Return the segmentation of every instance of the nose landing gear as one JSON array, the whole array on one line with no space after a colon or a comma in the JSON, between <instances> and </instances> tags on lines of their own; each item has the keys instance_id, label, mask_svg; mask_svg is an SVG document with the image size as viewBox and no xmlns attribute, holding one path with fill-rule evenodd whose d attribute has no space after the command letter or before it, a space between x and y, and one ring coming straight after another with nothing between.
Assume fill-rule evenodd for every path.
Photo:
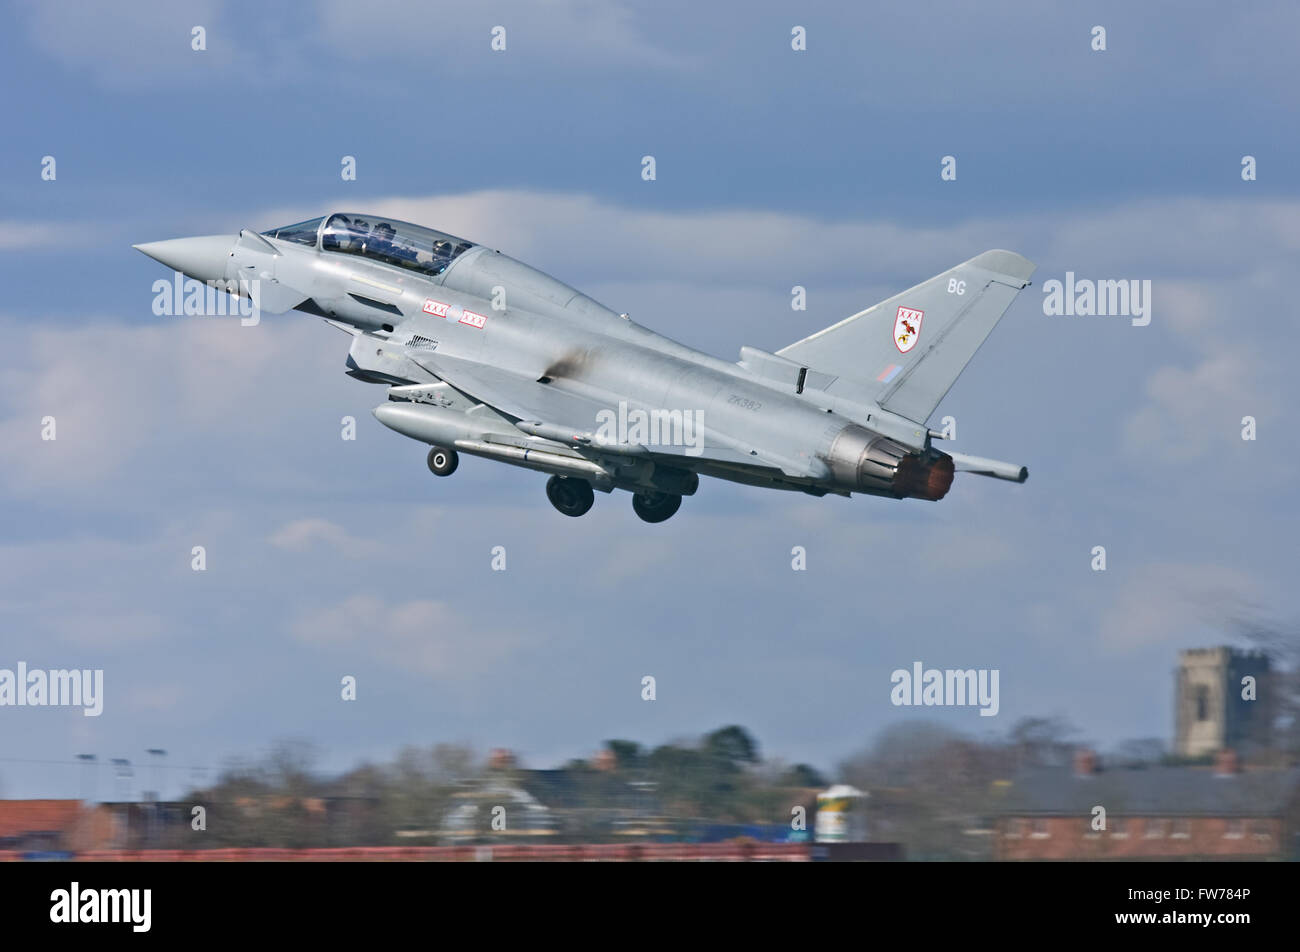
<instances>
[{"instance_id":1,"label":"nose landing gear","mask_svg":"<svg viewBox=\"0 0 1300 952\"><path fill-rule=\"evenodd\" d=\"M436 475L442 477L448 476L455 472L458 466L458 453L454 450L445 449L434 445L427 456L428 468Z\"/></svg>"}]
</instances>

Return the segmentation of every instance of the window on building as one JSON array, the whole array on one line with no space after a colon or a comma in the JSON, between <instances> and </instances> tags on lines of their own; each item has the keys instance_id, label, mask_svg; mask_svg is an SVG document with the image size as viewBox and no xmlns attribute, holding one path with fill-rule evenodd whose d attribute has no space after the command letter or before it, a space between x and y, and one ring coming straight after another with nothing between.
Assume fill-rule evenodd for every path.
<instances>
[{"instance_id":1,"label":"window on building","mask_svg":"<svg viewBox=\"0 0 1300 952\"><path fill-rule=\"evenodd\" d=\"M1176 838L1186 838L1190 836L1190 820L1182 818L1172 820L1171 825L1171 837Z\"/></svg>"},{"instance_id":2,"label":"window on building","mask_svg":"<svg viewBox=\"0 0 1300 952\"><path fill-rule=\"evenodd\" d=\"M1245 821L1241 819L1229 819L1226 823L1224 836L1227 838L1243 838L1245 831Z\"/></svg>"},{"instance_id":3,"label":"window on building","mask_svg":"<svg viewBox=\"0 0 1300 952\"><path fill-rule=\"evenodd\" d=\"M1169 829L1169 820L1162 818L1150 818L1145 821L1144 837L1150 839L1164 838L1168 835Z\"/></svg>"},{"instance_id":4,"label":"window on building","mask_svg":"<svg viewBox=\"0 0 1300 952\"><path fill-rule=\"evenodd\" d=\"M1195 690L1196 721L1206 721L1210 719L1209 688L1204 685L1198 685Z\"/></svg>"}]
</instances>

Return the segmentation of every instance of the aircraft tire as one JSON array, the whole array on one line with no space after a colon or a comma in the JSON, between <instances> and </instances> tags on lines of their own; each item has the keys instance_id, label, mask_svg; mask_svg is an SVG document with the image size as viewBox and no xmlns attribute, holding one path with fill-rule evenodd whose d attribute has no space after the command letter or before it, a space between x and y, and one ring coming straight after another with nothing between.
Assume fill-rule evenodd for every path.
<instances>
[{"instance_id":1,"label":"aircraft tire","mask_svg":"<svg viewBox=\"0 0 1300 952\"><path fill-rule=\"evenodd\" d=\"M589 482L579 478L569 478L553 475L547 480L546 491L549 500L558 511L567 516L576 517L583 515L590 510L594 502L594 492Z\"/></svg>"},{"instance_id":2,"label":"aircraft tire","mask_svg":"<svg viewBox=\"0 0 1300 952\"><path fill-rule=\"evenodd\" d=\"M433 474L442 477L450 476L458 468L458 453L454 450L447 449L434 445L429 452L427 459L428 467Z\"/></svg>"},{"instance_id":3,"label":"aircraft tire","mask_svg":"<svg viewBox=\"0 0 1300 952\"><path fill-rule=\"evenodd\" d=\"M665 493L634 493L633 498L633 508L639 518L649 523L658 523L666 520L676 513L681 505L682 499L680 495Z\"/></svg>"}]
</instances>

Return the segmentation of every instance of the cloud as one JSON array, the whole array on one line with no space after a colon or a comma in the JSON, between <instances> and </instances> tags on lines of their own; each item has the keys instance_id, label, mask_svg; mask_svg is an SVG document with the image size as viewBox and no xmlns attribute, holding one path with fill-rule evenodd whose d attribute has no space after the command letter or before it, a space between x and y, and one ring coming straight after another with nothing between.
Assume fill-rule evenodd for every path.
<instances>
[{"instance_id":1,"label":"cloud","mask_svg":"<svg viewBox=\"0 0 1300 952\"><path fill-rule=\"evenodd\" d=\"M1166 366L1154 370L1146 382L1147 403L1134 412L1124 425L1124 437L1127 450L1136 457L1170 463L1185 463L1202 457L1212 450L1241 446L1241 419L1248 414L1257 418L1270 415L1276 410L1276 400L1261 379L1261 369L1267 365L1261 358L1249 358L1240 350L1224 350L1189 368Z\"/></svg>"},{"instance_id":2,"label":"cloud","mask_svg":"<svg viewBox=\"0 0 1300 952\"><path fill-rule=\"evenodd\" d=\"M604 65L666 67L680 66L686 61L677 51L652 41L640 20L646 14L632 5L591 0L498 0L487 13L479 5L410 3L403 0L374 0L362 5L346 0L331 0L321 5L320 39L338 55L354 59L370 59L378 48L391 55L398 50L435 58L450 56L463 65L476 62L486 65L488 57L519 58L528 63L544 63L550 72ZM506 28L506 51L498 54L490 50L491 30L498 25Z\"/></svg>"},{"instance_id":3,"label":"cloud","mask_svg":"<svg viewBox=\"0 0 1300 952\"><path fill-rule=\"evenodd\" d=\"M8 345L0 358L0 444L7 448L0 477L13 490L24 492L64 491L82 494L102 492L102 482L156 441L160 432L173 432L191 439L230 430L232 406L254 379L265 377L277 363L307 359L299 333L304 326L267 322L243 328L235 318L161 318L144 327L104 322L70 327L56 319L33 322L6 320ZM240 420L239 429L270 431L284 423L265 413ZM55 440L42 439L43 418L54 417ZM338 342L330 337L308 341L308 347Z\"/></svg>"},{"instance_id":4,"label":"cloud","mask_svg":"<svg viewBox=\"0 0 1300 952\"><path fill-rule=\"evenodd\" d=\"M128 4L24 2L19 13L30 45L70 72L91 74L103 85L149 92L163 79L168 89L220 82L223 87L343 85L365 63L399 91L438 95L442 88L482 87L493 97L503 88L524 101L541 71L551 92L578 95L596 79L615 85L628 103L646 97L645 79L688 77L700 85L689 104L704 111L767 108L766 103L788 104L791 89L824 86L840 90L839 96L807 96L797 104L814 113L830 105L867 103L889 131L894 109L949 110L957 75L969 115L996 114L1043 104L1068 115L1080 100L1105 102L1123 134L1126 109L1141 108L1133 93L1156 84L1166 109L1201 116L1206 98L1229 96L1243 110L1258 90L1294 103L1294 71L1285 42L1296 31L1297 13L1285 4L1270 4L1266 15L1276 28L1260 32L1258 10L1218 10L1212 31L1199 18L1171 19L1164 10L1127 10L1108 19L1112 46L1101 58L1090 51L1088 26L1024 0L1006 0L947 11L941 30L926 7L810 9L798 19L808 30L808 51L796 53L789 48L793 21L785 5L772 1L747 3L744 17L727 8L667 0L652 7L608 0L496 0L491 5L427 3L416 0L329 0L313 5L268 5L251 0L142 0ZM207 50L192 51L190 30L198 24L207 29ZM507 51L492 51L490 30L506 27ZM1240 67L1241 48L1253 50L1249 71ZM470 98L473 107L491 108L492 99ZM897 77L909 78L906 95L897 93ZM1196 70L1177 68L1194 57Z\"/></svg>"},{"instance_id":5,"label":"cloud","mask_svg":"<svg viewBox=\"0 0 1300 952\"><path fill-rule=\"evenodd\" d=\"M169 76L169 83L201 82L211 78L211 69L232 64L237 47L221 36L218 29L221 4L216 0L188 0L182 4L171 0L135 0L128 4L82 3L62 4L29 0L23 5L30 45L70 71L93 73L100 82L119 87L140 86L159 74ZM207 51L193 51L191 29L201 25L209 32Z\"/></svg>"},{"instance_id":6,"label":"cloud","mask_svg":"<svg viewBox=\"0 0 1300 952\"><path fill-rule=\"evenodd\" d=\"M612 304L658 330L724 355L746 341L777 348L994 244L1010 245L1042 263L1038 283L1069 268L1082 276L1153 278L1154 328L1124 328L1127 349L1167 327L1204 356L1182 364L1164 350L1119 430L1121 443L1141 460L1182 462L1204 456L1242 415L1272 412L1278 359L1295 329L1279 328L1270 351L1255 353L1258 326L1286 308L1290 255L1300 244L1300 203L1178 199L1098 209L1074 214L1067 229L1051 214L972 219L941 228L882 220L837 223L808 215L739 209L666 211L632 207L580 194L491 189L458 195L377 198L365 203L377 213L429 224L488 243L588 290L596 283L619 296ZM14 489L88 486L118 469L146 445L158 427L183 427L193 435L225 428L231 397L262 375L322 374L338 352L339 340L301 336L302 320L293 315L248 329L216 319L171 320L126 328L103 323L68 328L54 321L16 323L0 365L0 441L13 448L0 475ZM790 312L788 292L795 282L808 287L812 312ZM264 223L308 217L319 207L261 211ZM285 420L261 413L241 424L269 436ZM40 420L56 417L59 440L40 441ZM307 412L286 390L285 409ZM1086 328L1107 334L1109 325L1095 318ZM1033 309L1036 288L1022 295Z\"/></svg>"},{"instance_id":7,"label":"cloud","mask_svg":"<svg viewBox=\"0 0 1300 952\"><path fill-rule=\"evenodd\" d=\"M936 248L971 248L945 266L986 249L979 234L987 229L983 221L944 228L900 225L891 221L829 222L812 216L744 209L659 211L604 201L588 195L511 190L489 190L454 196L385 198L369 203L377 213L429 224L491 246L544 269L570 261L602 279L692 280L712 286L748 285L756 280L786 282L786 275L851 280L868 268L877 274L916 268L919 250L927 249L921 260L936 255Z\"/></svg>"},{"instance_id":8,"label":"cloud","mask_svg":"<svg viewBox=\"0 0 1300 952\"><path fill-rule=\"evenodd\" d=\"M791 277L822 286L860 285L868 280L921 280L999 244L1025 254L1041 266L1036 285L1071 268L1080 276L1160 279L1156 293L1164 294L1165 282L1253 277L1260 269L1283 268L1300 245L1300 201L1273 201L1175 198L1072 211L1066 228L1055 212L969 218L938 225L902 223L891 218L837 221L811 215L740 208L661 210L608 201L587 194L514 189L491 189L451 195L376 197L364 202L366 211L435 227L492 247L571 281L572 268L601 281L689 282L715 289L769 284L788 296ZM263 210L254 217L267 225L321 214L322 208L298 205ZM1186 291L1170 305L1187 300Z\"/></svg>"},{"instance_id":9,"label":"cloud","mask_svg":"<svg viewBox=\"0 0 1300 952\"><path fill-rule=\"evenodd\" d=\"M166 620L158 613L142 609L123 608L116 611L106 609L102 604L98 610L90 611L54 612L46 617L45 626L48 633L71 645L103 649L110 646L115 650L153 641L163 636L169 630Z\"/></svg>"},{"instance_id":10,"label":"cloud","mask_svg":"<svg viewBox=\"0 0 1300 952\"><path fill-rule=\"evenodd\" d=\"M1290 44L1300 7L1240 8L1210 19L1128 7L1106 14L1111 50L1088 52L1088 22L1025 0L955 10L936 26L927 8L800 7L810 49L790 51L791 7L765 0L736 11L673 0L658 5L557 3L268 5L239 0L112 5L25 2L13 19L13 71L34 78L11 138L28 143L30 188L12 193L9 249L22 259L0 355L0 607L10 652L110 667L112 719L72 718L101 755L139 749L139 737L202 764L300 729L345 762L403 741L461 737L555 753L619 735L648 740L739 721L791 759L831 762L859 735L897 714L877 687L905 657L1004 669L1004 716L1067 707L1092 734L1149 734L1168 718L1163 671L1180 643L1222 641L1217 611L1244 599L1287 611L1295 510L1288 493L1263 493L1242 460L1295 464L1282 413L1300 398L1290 365L1300 341L1291 287L1300 238L1300 204L1284 167L1296 134L1284 119L1300 93ZM366 413L384 394L341 375L346 338L296 314L250 329L152 317L147 287L166 273L128 248L131 241L305 220L338 203L440 226L530 262L655 329L734 360L740 343L775 349L990 247L1011 247L1041 269L949 398L965 451L1024 462L1034 474L1024 487L962 476L943 504L806 498L707 480L671 523L649 528L634 518L626 493L604 496L582 521L562 518L544 502L543 476L466 457L452 480L429 477L420 445L385 429ZM1151 327L1042 316L1041 283L1070 269L1080 277L1152 279L1156 311ZM55 720L7 735L15 757L71 748ZM364 719L319 691L363 668ZM76 792L77 770L43 788L34 772L5 771L27 793ZM1237 401L1260 402L1261 441L1240 442ZM60 155L59 186L42 188L34 161L46 150ZM1088 573L1087 548L1100 539L1111 549L1111 572ZM958 153L961 182L939 183L936 158ZM1242 183L1236 163L1244 151L1259 156L1260 182ZM362 180L339 182L338 156L360 154ZM642 674L659 677L661 704L639 701ZM643 153L658 155L659 182L635 177ZM489 548L508 546L509 572L490 572ZM208 572L189 571L191 545L208 547ZM508 27L509 52L488 50L494 24ZM809 288L809 312L790 311L793 284ZM40 220L67 216L86 223L76 236ZM58 416L59 441L38 439L44 414ZM193 24L208 27L208 51L188 48ZM340 416L356 416L358 440L339 440ZM57 254L60 245L89 239L96 253ZM791 571L793 545L808 548L808 571ZM1115 701L1146 692L1150 711Z\"/></svg>"},{"instance_id":11,"label":"cloud","mask_svg":"<svg viewBox=\"0 0 1300 952\"><path fill-rule=\"evenodd\" d=\"M477 672L506 655L519 641L509 630L484 629L480 617L468 617L444 602L432 600L387 601L359 593L332 607L308 610L290 623L290 634L303 644L335 652L362 651L367 658L372 655L393 666L439 677Z\"/></svg>"},{"instance_id":12,"label":"cloud","mask_svg":"<svg viewBox=\"0 0 1300 952\"><path fill-rule=\"evenodd\" d=\"M1024 252L1041 264L1035 285L1022 294L1020 313L1039 308L1043 282L1068 270L1093 279L1151 279L1154 328L1133 328L1121 318L1051 318L1065 335L1067 321L1096 338L1094 346L1105 366L1117 373L1116 351L1136 351L1144 380L1114 432L1118 441L1142 466L1200 460L1236 436L1241 415L1265 416L1276 411L1281 347L1259 348L1262 333L1300 344L1294 327L1267 328L1288 306L1291 262L1300 244L1300 202L1172 198L1073 212L1066 228L1050 213L969 219L940 228L885 220L837 222L800 214L738 209L665 211L630 207L579 194L492 189L460 195L380 198L367 203L379 214L430 224L496 247L574 284L657 330L724 356L746 341L775 349L998 243ZM813 312L790 312L788 295L794 283L807 287ZM1020 360L1049 360L1049 355L1022 352ZM1182 363L1175 342L1194 351ZM310 214L300 207L280 217Z\"/></svg>"},{"instance_id":13,"label":"cloud","mask_svg":"<svg viewBox=\"0 0 1300 952\"><path fill-rule=\"evenodd\" d=\"M1109 654L1131 654L1145 648L1162 645L1189 646L1207 639L1221 641L1228 620L1238 616L1265 597L1266 591L1246 572L1215 563L1153 563L1133 568L1109 608L1102 613L1099 628L1099 643ZM1107 571L1122 571L1114 563Z\"/></svg>"},{"instance_id":14,"label":"cloud","mask_svg":"<svg viewBox=\"0 0 1300 952\"><path fill-rule=\"evenodd\" d=\"M174 683L164 684L146 684L133 684L131 692L126 699L129 710L151 714L176 711L187 699L185 689L180 685Z\"/></svg>"},{"instance_id":15,"label":"cloud","mask_svg":"<svg viewBox=\"0 0 1300 952\"><path fill-rule=\"evenodd\" d=\"M121 7L98 3L57 4L30 0L22 5L29 44L71 73L91 73L103 84L126 90L147 89L162 76L170 87L208 83L219 77L232 84L329 82L341 63L379 62L397 83L425 65L435 73L496 66L546 67L549 73L618 68L672 69L708 61L702 50L689 60L676 45L651 40L636 7L592 0L500 0L489 15L476 6L391 0L372 0L366 4L333 0L306 7L279 8L246 0L139 0ZM490 48L493 26L506 26L507 52L497 53ZM204 51L192 49L192 29L202 26L206 33Z\"/></svg>"},{"instance_id":16,"label":"cloud","mask_svg":"<svg viewBox=\"0 0 1300 952\"><path fill-rule=\"evenodd\" d=\"M284 524L272 533L268 540L273 546L290 551L304 552L324 546L340 553L357 557L374 553L380 547L372 540L362 539L350 534L341 526L322 518L305 518Z\"/></svg>"},{"instance_id":17,"label":"cloud","mask_svg":"<svg viewBox=\"0 0 1300 952\"><path fill-rule=\"evenodd\" d=\"M26 252L50 248L84 247L102 240L103 231L95 227L76 223L54 223L30 221L0 220L0 251Z\"/></svg>"}]
</instances>

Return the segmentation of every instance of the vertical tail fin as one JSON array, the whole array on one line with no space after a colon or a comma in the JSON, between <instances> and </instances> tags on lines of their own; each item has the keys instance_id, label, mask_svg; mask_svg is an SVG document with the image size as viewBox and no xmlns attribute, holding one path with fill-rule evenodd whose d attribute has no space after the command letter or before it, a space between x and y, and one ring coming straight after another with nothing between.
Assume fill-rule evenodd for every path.
<instances>
[{"instance_id":1,"label":"vertical tail fin","mask_svg":"<svg viewBox=\"0 0 1300 952\"><path fill-rule=\"evenodd\" d=\"M853 399L870 399L886 409L917 422L925 422L1021 290L1028 285L1036 265L1016 253L992 249L887 300L776 352L832 379L823 389Z\"/></svg>"}]
</instances>

